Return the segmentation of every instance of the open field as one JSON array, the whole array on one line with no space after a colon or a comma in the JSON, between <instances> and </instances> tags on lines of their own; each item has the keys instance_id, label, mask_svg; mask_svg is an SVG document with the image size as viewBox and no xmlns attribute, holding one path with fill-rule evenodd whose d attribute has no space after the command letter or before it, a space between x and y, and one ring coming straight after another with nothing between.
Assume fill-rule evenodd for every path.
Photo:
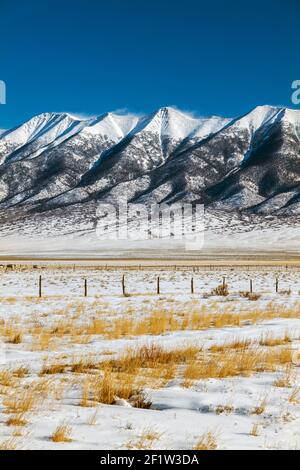
<instances>
[{"instance_id":1,"label":"open field","mask_svg":"<svg viewBox=\"0 0 300 470\"><path fill-rule=\"evenodd\" d=\"M55 253L50 251L45 253L37 252L37 254L30 253L16 254L6 254L1 249L0 256L0 264L4 265L14 263L25 265L31 265L35 264L49 267L55 265L61 265L65 266L74 265L88 267L92 266L101 267L111 266L122 267L127 266L148 268L146 267L157 266L171 267L178 266L223 266L226 268L233 266L284 266L296 266L300 267L300 255L299 251L286 250L274 251L271 248L269 251L243 250L233 250L229 248L224 251L215 249L211 252L206 250L202 251L161 250L136 251L104 252L99 251L91 252L73 252L69 251Z\"/></svg>"},{"instance_id":2,"label":"open field","mask_svg":"<svg viewBox=\"0 0 300 470\"><path fill-rule=\"evenodd\" d=\"M112 449L193 449L300 449L300 275L296 264L220 266L179 263L163 266L156 263L152 265L94 266L66 265L44 267L45 261L34 262L35 268L24 261L15 268L4 266L0 269L0 444L0 449Z\"/></svg>"}]
</instances>

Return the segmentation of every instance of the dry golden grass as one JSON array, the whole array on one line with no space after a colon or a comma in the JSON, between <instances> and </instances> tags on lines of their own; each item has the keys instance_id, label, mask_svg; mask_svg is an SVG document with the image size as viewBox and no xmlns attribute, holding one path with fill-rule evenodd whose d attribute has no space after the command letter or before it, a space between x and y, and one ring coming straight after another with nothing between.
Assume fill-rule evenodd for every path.
<instances>
[{"instance_id":1,"label":"dry golden grass","mask_svg":"<svg viewBox=\"0 0 300 470\"><path fill-rule=\"evenodd\" d=\"M254 423L250 431L250 435L254 437L258 437L260 434L259 426L258 423Z\"/></svg>"},{"instance_id":2,"label":"dry golden grass","mask_svg":"<svg viewBox=\"0 0 300 470\"><path fill-rule=\"evenodd\" d=\"M143 409L150 409L152 404L148 397L146 396L145 392L141 391L138 391L137 393L130 398L130 403L133 407Z\"/></svg>"},{"instance_id":3,"label":"dry golden grass","mask_svg":"<svg viewBox=\"0 0 300 470\"><path fill-rule=\"evenodd\" d=\"M52 327L50 331L50 333L58 337L72 334L76 334L76 325L72 322L70 318L65 318L57 321Z\"/></svg>"},{"instance_id":4,"label":"dry golden grass","mask_svg":"<svg viewBox=\"0 0 300 470\"><path fill-rule=\"evenodd\" d=\"M29 374L29 368L25 366L21 366L12 370L12 375L15 377L19 378L23 378Z\"/></svg>"},{"instance_id":5,"label":"dry golden grass","mask_svg":"<svg viewBox=\"0 0 300 470\"><path fill-rule=\"evenodd\" d=\"M92 406L90 399L91 392L90 385L90 380L86 379L83 384L82 389L81 400L80 398L79 406L83 407L87 407Z\"/></svg>"},{"instance_id":6,"label":"dry golden grass","mask_svg":"<svg viewBox=\"0 0 300 470\"><path fill-rule=\"evenodd\" d=\"M280 293L282 295L287 295L287 296L291 295L292 292L290 288L289 289L281 290Z\"/></svg>"},{"instance_id":7,"label":"dry golden grass","mask_svg":"<svg viewBox=\"0 0 300 470\"><path fill-rule=\"evenodd\" d=\"M244 349L248 348L251 344L251 340L245 339L238 339L240 338L234 339L234 338L230 341L226 341L225 343L212 345L209 349L212 352L223 352L229 349Z\"/></svg>"},{"instance_id":8,"label":"dry golden grass","mask_svg":"<svg viewBox=\"0 0 300 470\"><path fill-rule=\"evenodd\" d=\"M177 364L160 364L155 368L149 370L147 374L150 380L150 385L152 388L165 386L167 383L176 377L177 368Z\"/></svg>"},{"instance_id":9,"label":"dry golden grass","mask_svg":"<svg viewBox=\"0 0 300 470\"><path fill-rule=\"evenodd\" d=\"M17 301L17 297L5 297L7 298L3 299L5 303L10 304L15 304Z\"/></svg>"},{"instance_id":10,"label":"dry golden grass","mask_svg":"<svg viewBox=\"0 0 300 470\"><path fill-rule=\"evenodd\" d=\"M266 411L267 403L267 397L263 397L260 402L257 406L253 408L252 413L253 414L257 415L261 415Z\"/></svg>"},{"instance_id":11,"label":"dry golden grass","mask_svg":"<svg viewBox=\"0 0 300 470\"><path fill-rule=\"evenodd\" d=\"M218 405L215 410L215 412L217 415L224 414L228 415L234 412L234 407L231 405Z\"/></svg>"},{"instance_id":12,"label":"dry golden grass","mask_svg":"<svg viewBox=\"0 0 300 470\"><path fill-rule=\"evenodd\" d=\"M240 344L235 342L232 343L233 349L229 349L230 343L223 345L211 348L209 352L202 352L193 360L189 361L183 373L183 381L182 385L186 387L190 387L193 380L207 379L212 378L223 378L242 375L247 376L257 372L275 371L281 366L286 365L290 366L292 357L291 349L285 348L266 350L252 344L248 349L243 343ZM238 349L240 345L244 349Z\"/></svg>"},{"instance_id":13,"label":"dry golden grass","mask_svg":"<svg viewBox=\"0 0 300 470\"><path fill-rule=\"evenodd\" d=\"M31 391L35 394L42 398L46 398L50 396L55 388L55 387L52 382L49 378L46 378L42 377L44 378L39 378L31 382L30 387Z\"/></svg>"},{"instance_id":14,"label":"dry golden grass","mask_svg":"<svg viewBox=\"0 0 300 470\"><path fill-rule=\"evenodd\" d=\"M16 414L20 414L28 412L32 410L37 407L40 402L41 398L36 395L32 389L26 390L22 390L14 389L13 394L7 395L3 398L3 404L5 407L7 412Z\"/></svg>"},{"instance_id":15,"label":"dry golden grass","mask_svg":"<svg viewBox=\"0 0 300 470\"><path fill-rule=\"evenodd\" d=\"M200 346L188 345L170 350L165 349L154 343L137 348L126 349L119 357L98 361L92 356L84 358L75 359L69 363L64 361L45 362L40 375L61 374L65 372L88 375L83 383L81 378L82 394L79 404L83 406L92 406L96 403L114 404L117 398L132 400L134 406L146 408L150 406L147 399L142 397L142 391L145 385L152 387L162 387L171 378L182 375L183 379L182 385L186 387L192 386L194 380L231 377L240 375L246 376L259 372L272 372L280 370L284 367L291 369L292 350L287 347L275 347L267 349L249 341L234 339L220 345L215 345L205 352ZM99 370L103 371L100 375Z\"/></svg>"},{"instance_id":16,"label":"dry golden grass","mask_svg":"<svg viewBox=\"0 0 300 470\"><path fill-rule=\"evenodd\" d=\"M32 336L32 342L31 349L34 351L47 351L55 349L55 338L49 332L41 330L40 334L36 334Z\"/></svg>"},{"instance_id":17,"label":"dry golden grass","mask_svg":"<svg viewBox=\"0 0 300 470\"><path fill-rule=\"evenodd\" d=\"M259 370L264 371L272 371L276 370L277 366L283 366L292 363L293 351L290 347L284 347L282 348L275 348L269 351L265 354L265 368L262 368Z\"/></svg>"},{"instance_id":18,"label":"dry golden grass","mask_svg":"<svg viewBox=\"0 0 300 470\"><path fill-rule=\"evenodd\" d=\"M117 358L106 360L102 362L93 364L93 369L102 369L102 376L92 374L83 382L82 389L82 394L79 405L84 406L90 406L95 402L110 404L114 404L117 398L128 400L133 406L143 408L148 408L152 405L144 394L142 389L144 384L148 381L151 386L153 386L153 377L159 378L159 385L164 384L168 377L174 377L176 370L176 365L183 364L194 358L200 349L193 346L188 346L171 350L166 350L155 344L127 350ZM83 366L82 371L87 371Z\"/></svg>"},{"instance_id":19,"label":"dry golden grass","mask_svg":"<svg viewBox=\"0 0 300 470\"><path fill-rule=\"evenodd\" d=\"M221 344L214 345L204 351L202 347L186 345L172 349L166 349L154 343L125 350L119 357L103 358L103 353L95 360L95 356L75 357L67 354L44 361L40 375L30 386L30 390L22 390L22 379L31 373L24 365L12 370L0 370L0 384L7 388L3 402L7 412L12 413L5 423L9 426L24 426L26 413L36 408L41 400L48 398L60 400L63 393L63 388L71 383L82 387L82 394L78 401L79 406L95 406L99 403L114 404L117 398L127 399L132 406L140 408L149 408L151 404L143 391L147 386L154 388L163 386L174 377L182 379L183 386L192 386L194 380L231 377L241 375L245 376L259 372L274 372L279 370L282 374L273 385L285 387L291 386L292 357L291 336L287 331L283 336L276 337L268 333L264 335L256 342L235 337ZM172 331L197 330L248 325L280 317L285 318L300 318L299 306L288 308L279 307L275 304L269 304L266 309L259 309L249 303L249 310L238 310L234 307L222 305L221 313L217 301L204 308L194 301L189 310L174 303L151 310L146 310L144 316L135 317L135 308L126 319L124 315L114 318L112 314L101 318L102 312L91 312L79 305L74 314L74 305L54 315L60 315L59 320L49 317L43 326L38 324L35 319L27 324L17 323L15 329L4 323L0 326L0 330L7 342L19 332L26 337L26 346L30 337L36 350L42 351L50 350L54 344L63 345L74 343L84 344L98 335L107 339L134 337L141 335L160 335ZM130 448L151 448L158 438L151 438L151 432L143 432L139 439L129 443ZM214 444L208 438L209 432L199 438L197 449L203 450ZM253 414L262 415L266 408L266 398L252 410ZM233 412L233 407L220 405L215 410L217 414ZM296 404L300 399L296 389L290 393L289 402ZM96 424L96 412L90 416L90 425ZM55 442L67 442L52 439ZM59 382L69 381L64 385ZM51 401L54 407L58 405Z\"/></svg>"},{"instance_id":20,"label":"dry golden grass","mask_svg":"<svg viewBox=\"0 0 300 470\"><path fill-rule=\"evenodd\" d=\"M72 440L71 436L72 430L72 429L69 425L65 423L61 423L56 428L51 436L51 440L56 443L63 442L71 442Z\"/></svg>"},{"instance_id":21,"label":"dry golden grass","mask_svg":"<svg viewBox=\"0 0 300 470\"><path fill-rule=\"evenodd\" d=\"M10 416L5 423L9 426L24 426L27 424L27 420L25 418L25 413L22 412L15 415Z\"/></svg>"},{"instance_id":22,"label":"dry golden grass","mask_svg":"<svg viewBox=\"0 0 300 470\"><path fill-rule=\"evenodd\" d=\"M78 334L80 335L72 335L69 337L69 341L74 344L87 344L91 343L92 339L93 338L89 335L82 335Z\"/></svg>"},{"instance_id":23,"label":"dry golden grass","mask_svg":"<svg viewBox=\"0 0 300 470\"><path fill-rule=\"evenodd\" d=\"M116 318L109 312L99 313L90 321L90 312L86 306L79 305L75 308L73 303L63 309L59 319L55 319L50 325L43 325L37 320L32 324L23 324L21 329L19 325L20 320L0 325L0 335L4 336L7 341L15 342L22 341L23 334L30 334L32 338L32 350L49 350L57 348L57 340L63 340L67 338L72 343L85 344L91 341L94 336L100 335L108 339L116 339L124 337L133 337L143 335L159 335L172 331L197 330L228 327L240 327L246 324L255 324L259 322L276 318L300 318L300 309L297 303L290 307L279 306L274 302L270 302L265 308L257 309L241 310L238 305L222 306L222 312L218 312L219 308L218 302L212 302L208 305L202 306L194 300L183 305L176 303L171 307L157 301L149 309L142 318L137 319L135 315L140 313L132 306L126 309L131 312L128 316L127 312ZM74 315L74 308L80 312ZM262 341L268 340L268 338L262 338Z\"/></svg>"},{"instance_id":24,"label":"dry golden grass","mask_svg":"<svg viewBox=\"0 0 300 470\"><path fill-rule=\"evenodd\" d=\"M265 334L260 338L259 343L262 346L266 346L271 347L278 346L290 343L292 342L292 339L289 333L286 331L284 335L280 337L277 337L273 334L269 332Z\"/></svg>"},{"instance_id":25,"label":"dry golden grass","mask_svg":"<svg viewBox=\"0 0 300 470\"><path fill-rule=\"evenodd\" d=\"M13 451L18 449L18 442L15 437L11 438L10 438L1 442L0 443L0 451Z\"/></svg>"},{"instance_id":26,"label":"dry golden grass","mask_svg":"<svg viewBox=\"0 0 300 470\"><path fill-rule=\"evenodd\" d=\"M125 318L119 318L113 321L111 324L107 325L106 329L104 333L109 339L118 339L122 337L130 336L153 335L160 335L168 331L173 331L180 330L181 326L181 322L177 319L176 314L157 311L154 310L151 315L146 317L141 320L137 321L135 319Z\"/></svg>"},{"instance_id":27,"label":"dry golden grass","mask_svg":"<svg viewBox=\"0 0 300 470\"><path fill-rule=\"evenodd\" d=\"M296 404L300 404L300 389L298 388L294 388L291 393L288 399L289 403Z\"/></svg>"},{"instance_id":28,"label":"dry golden grass","mask_svg":"<svg viewBox=\"0 0 300 470\"><path fill-rule=\"evenodd\" d=\"M137 374L142 369L151 369L156 368L162 365L172 365L183 364L195 358L201 349L201 348L192 345L192 346L179 347L172 350L167 350L156 344L153 343L148 346L143 346L139 348L127 349L119 358L108 361L109 366L111 367L112 371L124 372L130 374Z\"/></svg>"},{"instance_id":29,"label":"dry golden grass","mask_svg":"<svg viewBox=\"0 0 300 470\"><path fill-rule=\"evenodd\" d=\"M83 357L78 358L74 358L70 366L70 368L71 372L76 373L84 373L88 371L93 369L97 369L99 366L99 362L96 361L92 354L88 354Z\"/></svg>"},{"instance_id":30,"label":"dry golden grass","mask_svg":"<svg viewBox=\"0 0 300 470\"><path fill-rule=\"evenodd\" d=\"M134 376L122 374L117 374L119 375L112 374L111 370L106 370L102 378L98 378L94 381L93 388L93 399L98 402L106 404L114 404L117 398L128 400L138 392L134 387Z\"/></svg>"},{"instance_id":31,"label":"dry golden grass","mask_svg":"<svg viewBox=\"0 0 300 470\"><path fill-rule=\"evenodd\" d=\"M287 364L285 368L284 373L274 381L273 385L276 387L288 388L292 387L293 379L293 373L292 369L291 364Z\"/></svg>"},{"instance_id":32,"label":"dry golden grass","mask_svg":"<svg viewBox=\"0 0 300 470\"><path fill-rule=\"evenodd\" d=\"M240 296L244 298L246 298L251 301L256 301L260 299L261 297L261 295L260 294L246 291L247 292L240 292Z\"/></svg>"},{"instance_id":33,"label":"dry golden grass","mask_svg":"<svg viewBox=\"0 0 300 470\"><path fill-rule=\"evenodd\" d=\"M211 290L211 295L216 296L228 296L229 294L228 284L224 283Z\"/></svg>"},{"instance_id":34,"label":"dry golden grass","mask_svg":"<svg viewBox=\"0 0 300 470\"><path fill-rule=\"evenodd\" d=\"M98 410L96 410L96 411L92 413L88 419L87 423L88 425L93 426L97 424L98 420L97 417L98 419Z\"/></svg>"},{"instance_id":35,"label":"dry golden grass","mask_svg":"<svg viewBox=\"0 0 300 470\"><path fill-rule=\"evenodd\" d=\"M0 384L1 386L10 387L14 385L14 378L13 374L11 370L3 369L5 370L0 370Z\"/></svg>"},{"instance_id":36,"label":"dry golden grass","mask_svg":"<svg viewBox=\"0 0 300 470\"><path fill-rule=\"evenodd\" d=\"M106 331L107 327L107 323L104 319L98 318L94 318L90 324L89 324L84 332L84 334L91 335L104 335Z\"/></svg>"},{"instance_id":37,"label":"dry golden grass","mask_svg":"<svg viewBox=\"0 0 300 470\"><path fill-rule=\"evenodd\" d=\"M29 437L30 435L30 431L23 427L17 426L12 431L11 436L14 437Z\"/></svg>"},{"instance_id":38,"label":"dry golden grass","mask_svg":"<svg viewBox=\"0 0 300 470\"><path fill-rule=\"evenodd\" d=\"M40 376L47 375L57 374L61 374L65 372L66 366L66 365L55 361L51 362L49 360L45 360L42 367L40 374Z\"/></svg>"},{"instance_id":39,"label":"dry golden grass","mask_svg":"<svg viewBox=\"0 0 300 470\"><path fill-rule=\"evenodd\" d=\"M193 450L205 451L210 450L216 450L218 446L217 442L217 438L214 432L208 431L200 436L193 448Z\"/></svg>"},{"instance_id":40,"label":"dry golden grass","mask_svg":"<svg viewBox=\"0 0 300 470\"><path fill-rule=\"evenodd\" d=\"M20 330L19 332L17 332L13 335L7 338L7 342L13 344L18 344L22 343L23 339L23 334Z\"/></svg>"},{"instance_id":41,"label":"dry golden grass","mask_svg":"<svg viewBox=\"0 0 300 470\"><path fill-rule=\"evenodd\" d=\"M19 344L22 343L23 339L23 331L20 327L16 326L19 322L18 318L16 320L12 320L11 323L3 323L5 324L1 326L0 331L0 335L2 335L7 343L15 344ZM14 324L12 323L13 321L16 323Z\"/></svg>"},{"instance_id":42,"label":"dry golden grass","mask_svg":"<svg viewBox=\"0 0 300 470\"><path fill-rule=\"evenodd\" d=\"M163 433L161 433L156 430L149 427L146 427L142 432L139 438L135 440L130 440L125 446L125 448L129 449L140 450L147 450L152 449L154 443L161 439Z\"/></svg>"},{"instance_id":43,"label":"dry golden grass","mask_svg":"<svg viewBox=\"0 0 300 470\"><path fill-rule=\"evenodd\" d=\"M94 384L93 395L95 400L101 403L108 404L114 404L116 397L115 383L114 383L112 375L110 371L107 371L101 379L96 380Z\"/></svg>"}]
</instances>

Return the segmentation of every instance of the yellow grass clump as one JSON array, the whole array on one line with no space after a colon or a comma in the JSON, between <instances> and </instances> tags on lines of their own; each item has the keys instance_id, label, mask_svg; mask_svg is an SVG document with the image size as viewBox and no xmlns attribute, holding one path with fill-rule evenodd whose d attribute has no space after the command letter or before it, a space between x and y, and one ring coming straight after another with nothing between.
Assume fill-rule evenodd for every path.
<instances>
[{"instance_id":1,"label":"yellow grass clump","mask_svg":"<svg viewBox=\"0 0 300 470\"><path fill-rule=\"evenodd\" d=\"M14 438L10 438L1 442L0 443L0 451L13 451L18 449L17 441L16 438L12 437Z\"/></svg>"},{"instance_id":2,"label":"yellow grass clump","mask_svg":"<svg viewBox=\"0 0 300 470\"><path fill-rule=\"evenodd\" d=\"M258 423L254 423L250 431L250 435L254 437L258 437L260 434L259 426Z\"/></svg>"},{"instance_id":3,"label":"yellow grass clump","mask_svg":"<svg viewBox=\"0 0 300 470\"><path fill-rule=\"evenodd\" d=\"M200 436L193 448L193 450L205 451L210 450L216 450L218 446L217 442L217 438L215 434L213 432L209 431Z\"/></svg>"},{"instance_id":4,"label":"yellow grass clump","mask_svg":"<svg viewBox=\"0 0 300 470\"><path fill-rule=\"evenodd\" d=\"M14 382L14 377L12 371L5 369L4 370L0 370L0 385L3 386L8 387L13 386Z\"/></svg>"},{"instance_id":5,"label":"yellow grass clump","mask_svg":"<svg viewBox=\"0 0 300 470\"><path fill-rule=\"evenodd\" d=\"M72 430L72 429L68 424L62 423L61 423L56 428L51 436L51 440L56 443L63 442L71 442L72 440L71 436Z\"/></svg>"},{"instance_id":6,"label":"yellow grass clump","mask_svg":"<svg viewBox=\"0 0 300 470\"><path fill-rule=\"evenodd\" d=\"M25 413L37 407L40 402L40 398L32 389L24 390L20 390L16 389L11 395L6 395L3 399L3 403L5 407L7 412L16 414Z\"/></svg>"},{"instance_id":7,"label":"yellow grass clump","mask_svg":"<svg viewBox=\"0 0 300 470\"><path fill-rule=\"evenodd\" d=\"M286 388L292 387L293 377L292 369L291 364L287 364L285 368L285 369L284 373L275 380L273 384L275 387L279 387Z\"/></svg>"},{"instance_id":8,"label":"yellow grass clump","mask_svg":"<svg viewBox=\"0 0 300 470\"><path fill-rule=\"evenodd\" d=\"M27 420L25 418L25 413L22 412L15 415L10 416L5 423L9 426L24 426L27 424Z\"/></svg>"},{"instance_id":9,"label":"yellow grass clump","mask_svg":"<svg viewBox=\"0 0 300 470\"><path fill-rule=\"evenodd\" d=\"M146 427L142 432L138 439L127 442L126 447L127 449L144 450L148 450L152 448L155 442L156 442L161 439L163 433L161 433L156 430L149 427Z\"/></svg>"},{"instance_id":10,"label":"yellow grass clump","mask_svg":"<svg viewBox=\"0 0 300 470\"><path fill-rule=\"evenodd\" d=\"M266 346L270 347L279 346L284 344L291 343L292 341L290 334L286 331L284 335L280 337L277 337L273 334L269 332L265 334L260 338L259 343L262 346Z\"/></svg>"}]
</instances>

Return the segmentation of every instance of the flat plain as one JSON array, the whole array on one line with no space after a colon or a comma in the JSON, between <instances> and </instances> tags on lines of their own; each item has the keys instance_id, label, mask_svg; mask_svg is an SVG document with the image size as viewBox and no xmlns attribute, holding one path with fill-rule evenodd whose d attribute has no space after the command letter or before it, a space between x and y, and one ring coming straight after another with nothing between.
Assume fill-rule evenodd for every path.
<instances>
[{"instance_id":1,"label":"flat plain","mask_svg":"<svg viewBox=\"0 0 300 470\"><path fill-rule=\"evenodd\" d=\"M19 263L15 260L0 269L0 333L1 343L0 392L0 449L140 449L300 449L300 271L295 260L283 262L226 264L219 261L200 265L188 262L164 263L125 262L117 267L114 263L70 263L25 262Z\"/></svg>"}]
</instances>

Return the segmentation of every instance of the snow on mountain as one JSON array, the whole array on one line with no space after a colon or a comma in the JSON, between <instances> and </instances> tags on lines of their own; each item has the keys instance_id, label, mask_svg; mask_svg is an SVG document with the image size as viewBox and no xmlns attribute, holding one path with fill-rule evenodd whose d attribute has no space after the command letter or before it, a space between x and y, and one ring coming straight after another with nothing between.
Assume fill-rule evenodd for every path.
<instances>
[{"instance_id":1,"label":"snow on mountain","mask_svg":"<svg viewBox=\"0 0 300 470\"><path fill-rule=\"evenodd\" d=\"M103 201L115 202L125 198L138 203L197 201L219 211L236 211L259 214L298 214L300 203L300 111L270 106L259 106L243 116L232 119L218 117L198 118L170 107L161 108L149 115L139 117L131 114L106 113L98 117L83 118L64 113L44 113L33 118L21 125L0 135L0 207L3 217L16 218L39 213L47 214L73 206L80 207L84 213L87 204Z\"/></svg>"},{"instance_id":2,"label":"snow on mountain","mask_svg":"<svg viewBox=\"0 0 300 470\"><path fill-rule=\"evenodd\" d=\"M49 113L45 113L34 117L22 125L14 129L5 132L0 139L0 162L5 162L7 158L16 159L24 157L19 151L26 145L27 147L25 153L28 155L35 156L34 152L40 148L52 143L61 137L67 138L78 131L85 123L85 121L80 121L68 114Z\"/></svg>"},{"instance_id":3,"label":"snow on mountain","mask_svg":"<svg viewBox=\"0 0 300 470\"><path fill-rule=\"evenodd\" d=\"M242 117L235 120L234 125L241 128L247 128L253 133L263 126L267 124L271 124L283 114L284 114L284 108L275 107L269 106L258 106Z\"/></svg>"},{"instance_id":4,"label":"snow on mountain","mask_svg":"<svg viewBox=\"0 0 300 470\"><path fill-rule=\"evenodd\" d=\"M144 131L148 132L159 133L161 137L166 137L175 141L181 141L187 138L193 139L201 139L212 133L217 131L227 124L231 120L229 119L217 117L207 118L197 118L173 108L169 107L165 107L158 110L150 116L146 116L140 120L137 127L132 130L134 134Z\"/></svg>"},{"instance_id":5,"label":"snow on mountain","mask_svg":"<svg viewBox=\"0 0 300 470\"><path fill-rule=\"evenodd\" d=\"M95 135L107 135L111 140L118 141L122 139L126 135L135 127L139 119L133 115L124 116L113 113L107 113L91 121L84 127L82 132L85 133Z\"/></svg>"}]
</instances>

